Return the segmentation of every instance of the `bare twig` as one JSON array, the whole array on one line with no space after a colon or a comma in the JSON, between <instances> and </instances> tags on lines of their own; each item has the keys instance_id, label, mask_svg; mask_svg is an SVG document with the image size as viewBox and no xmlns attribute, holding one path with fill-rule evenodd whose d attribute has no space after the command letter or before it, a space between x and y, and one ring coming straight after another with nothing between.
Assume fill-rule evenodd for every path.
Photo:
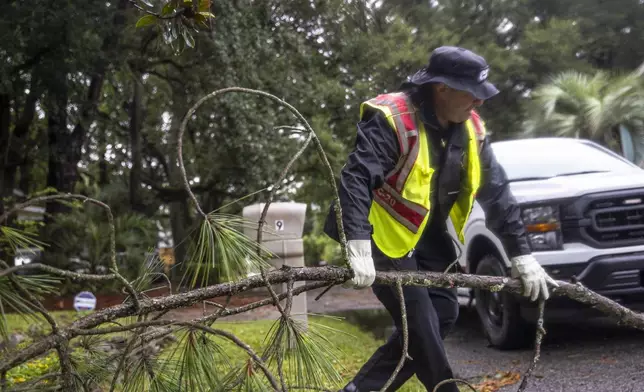
<instances>
[{"instance_id":1,"label":"bare twig","mask_svg":"<svg viewBox=\"0 0 644 392\"><path fill-rule=\"evenodd\" d=\"M29 264L25 264L18 266L10 267L6 269L0 270L0 278L17 272L24 272L36 270L48 273L52 275L64 277L76 280L87 281L97 281L112 280L116 279L116 274L101 275L78 273L70 271L59 269L51 266L38 263L31 263Z\"/></svg>"},{"instance_id":2,"label":"bare twig","mask_svg":"<svg viewBox=\"0 0 644 392\"><path fill-rule=\"evenodd\" d=\"M434 388L432 392L437 392L440 387L447 384L452 383L461 383L467 385L472 391L477 392L478 392L475 387L468 382L464 380L460 379L447 379L438 383Z\"/></svg>"},{"instance_id":3,"label":"bare twig","mask_svg":"<svg viewBox=\"0 0 644 392\"><path fill-rule=\"evenodd\" d=\"M287 102L271 94L262 91L238 87L230 87L215 91L199 99L187 112L182 121L179 132L178 141L178 156L180 169L183 177L186 190L193 201L199 213L205 218L206 215L201 208L194 194L191 190L188 182L182 155L182 141L187 123L197 109L205 102L217 96L232 92L242 92L262 96L268 98L285 107L295 115L312 137L312 139L327 170L328 178L333 190L336 203L336 216L340 237L342 254L348 266L348 255L346 247L346 237L344 232L338 192L332 167L329 162L319 139L306 119L302 116L300 112Z\"/></svg>"},{"instance_id":4,"label":"bare twig","mask_svg":"<svg viewBox=\"0 0 644 392\"><path fill-rule=\"evenodd\" d=\"M258 223L257 238L257 251L258 255L261 254L261 247L263 232L263 226L265 223L265 218L268 212L269 207L273 199L275 194L280 187L281 183L294 163L301 155L307 147L310 142L315 135L312 130L311 130L304 144L288 163L277 180L273 185L269 193L269 197L264 206ZM270 285L266 280L265 270L262 266L261 271L262 276L266 282L266 286L270 294L275 301L275 305L283 316L287 318L288 311L284 311L278 301L276 294Z\"/></svg>"},{"instance_id":5,"label":"bare twig","mask_svg":"<svg viewBox=\"0 0 644 392\"><path fill-rule=\"evenodd\" d=\"M409 339L408 332L407 316L404 295L402 285L400 279L396 283L396 288L400 303L401 319L402 323L403 343L403 347L401 357L399 362L394 371L386 383L381 390L381 392L386 392L389 387L393 382L402 368L408 355L408 343Z\"/></svg>"},{"instance_id":6,"label":"bare twig","mask_svg":"<svg viewBox=\"0 0 644 392\"><path fill-rule=\"evenodd\" d=\"M545 301L540 300L538 307L539 316L537 323L537 328L535 340L535 352L533 360L525 374L521 383L519 387L518 392L523 392L527 386L528 380L536 367L538 361L540 357L541 347L542 340L546 333L543 325L544 321Z\"/></svg>"},{"instance_id":7,"label":"bare twig","mask_svg":"<svg viewBox=\"0 0 644 392\"><path fill-rule=\"evenodd\" d=\"M62 384L63 390L68 391L75 390L73 380L74 376L74 372L70 360L69 345L68 341L63 341L57 345L56 349L58 354L61 372Z\"/></svg>"},{"instance_id":8,"label":"bare twig","mask_svg":"<svg viewBox=\"0 0 644 392\"><path fill-rule=\"evenodd\" d=\"M317 296L316 296L314 300L317 301L323 296L332 288L337 284L333 283L329 285Z\"/></svg>"}]
</instances>

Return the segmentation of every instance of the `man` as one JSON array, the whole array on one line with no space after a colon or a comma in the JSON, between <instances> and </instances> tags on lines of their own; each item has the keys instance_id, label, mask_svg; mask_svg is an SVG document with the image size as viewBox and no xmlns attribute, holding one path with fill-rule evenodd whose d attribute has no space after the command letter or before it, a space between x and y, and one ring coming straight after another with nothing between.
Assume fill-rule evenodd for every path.
<instances>
[{"instance_id":1,"label":"man","mask_svg":"<svg viewBox=\"0 0 644 392\"><path fill-rule=\"evenodd\" d=\"M496 160L486 137L484 125L474 110L499 92L487 79L489 66L482 57L466 49L455 47L439 47L431 54L428 65L409 78L399 92L381 95L362 104L355 146L342 170L339 191L350 264L354 272L353 287L364 288L373 285L376 270L420 270L442 272L456 259L452 238L447 231L446 220L450 218L462 243L464 225L468 218L475 198L485 210L488 227L499 235L512 262L513 275L523 280L524 294L532 300L549 297L547 283L557 286L531 254L517 203L511 193L505 172ZM403 290L408 322L410 356L389 390L396 390L415 374L429 392L440 382L453 376L443 345L443 340L458 317L457 289L427 288L406 286ZM377 350L343 391L348 392L379 391L391 376L401 357L402 341L400 308L395 287L374 284L372 290L390 313L397 328L389 340ZM338 241L335 213L332 205L325 226L325 233ZM454 382L441 386L440 392L458 392Z\"/></svg>"}]
</instances>

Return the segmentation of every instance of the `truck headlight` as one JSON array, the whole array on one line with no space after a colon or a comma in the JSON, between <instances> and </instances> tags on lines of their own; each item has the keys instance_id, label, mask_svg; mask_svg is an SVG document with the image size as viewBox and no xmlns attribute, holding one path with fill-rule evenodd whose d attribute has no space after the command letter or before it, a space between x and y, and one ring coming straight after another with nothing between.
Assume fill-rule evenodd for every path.
<instances>
[{"instance_id":1,"label":"truck headlight","mask_svg":"<svg viewBox=\"0 0 644 392\"><path fill-rule=\"evenodd\" d=\"M527 235L530 245L533 251L541 251L558 250L563 248L563 243L559 213L559 208L556 206L539 206L522 209L522 215L523 221L526 227Z\"/></svg>"}]
</instances>

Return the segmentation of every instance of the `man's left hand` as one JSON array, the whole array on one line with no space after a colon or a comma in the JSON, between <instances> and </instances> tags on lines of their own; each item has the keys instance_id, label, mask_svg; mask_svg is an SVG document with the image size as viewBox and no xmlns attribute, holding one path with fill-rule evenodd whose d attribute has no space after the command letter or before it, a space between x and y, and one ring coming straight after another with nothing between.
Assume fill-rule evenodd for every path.
<instances>
[{"instance_id":1,"label":"man's left hand","mask_svg":"<svg viewBox=\"0 0 644 392\"><path fill-rule=\"evenodd\" d=\"M533 302L540 297L546 301L549 297L549 293L547 285L549 284L555 287L559 287L555 280L550 277L532 254L514 257L511 261L512 265L512 278L520 278L524 287L524 296L530 297Z\"/></svg>"}]
</instances>

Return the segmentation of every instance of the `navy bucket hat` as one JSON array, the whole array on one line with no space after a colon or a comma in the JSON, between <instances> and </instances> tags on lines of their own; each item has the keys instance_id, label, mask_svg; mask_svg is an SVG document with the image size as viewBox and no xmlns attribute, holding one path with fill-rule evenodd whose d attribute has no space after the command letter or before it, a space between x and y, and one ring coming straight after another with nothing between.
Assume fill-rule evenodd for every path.
<instances>
[{"instance_id":1,"label":"navy bucket hat","mask_svg":"<svg viewBox=\"0 0 644 392\"><path fill-rule=\"evenodd\" d=\"M451 46L443 46L434 50L431 55L427 66L421 69L407 79L407 84L419 86L429 83L443 83L454 89L467 91L478 99L487 100L500 92L493 84L488 81L489 66L483 57L463 48Z\"/></svg>"}]
</instances>

